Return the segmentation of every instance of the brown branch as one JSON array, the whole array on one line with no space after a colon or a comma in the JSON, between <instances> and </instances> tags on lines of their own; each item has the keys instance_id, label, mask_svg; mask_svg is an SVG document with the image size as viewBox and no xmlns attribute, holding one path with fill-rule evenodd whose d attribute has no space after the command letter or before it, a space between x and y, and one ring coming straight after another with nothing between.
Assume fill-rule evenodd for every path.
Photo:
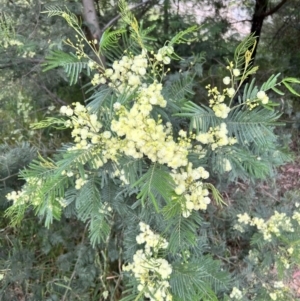
<instances>
[{"instance_id":1,"label":"brown branch","mask_svg":"<svg viewBox=\"0 0 300 301\"><path fill-rule=\"evenodd\" d=\"M83 16L84 20L89 28L90 31L94 39L98 39L96 40L99 41L101 36L101 32L95 7L94 2L93 0L82 0L83 8Z\"/></svg>"},{"instance_id":2,"label":"brown branch","mask_svg":"<svg viewBox=\"0 0 300 301\"><path fill-rule=\"evenodd\" d=\"M101 67L101 69L105 69L105 57L102 55L98 56L97 51L98 53L99 47L99 42L101 39L102 31L101 31L95 6L94 0L82 0L83 8L83 17L87 30L85 34L86 34L86 38L93 43L96 51L95 52L96 58L95 59ZM94 41L95 39L97 42L96 44Z\"/></svg>"},{"instance_id":3,"label":"brown branch","mask_svg":"<svg viewBox=\"0 0 300 301\"><path fill-rule=\"evenodd\" d=\"M242 23L247 22L252 22L252 19L245 19L241 20L232 22L229 22L230 26L232 24Z\"/></svg>"},{"instance_id":4,"label":"brown branch","mask_svg":"<svg viewBox=\"0 0 300 301\"><path fill-rule=\"evenodd\" d=\"M267 12L261 15L260 17L264 17L264 18L271 15L275 13L288 1L290 0L283 0L274 7Z\"/></svg>"},{"instance_id":5,"label":"brown branch","mask_svg":"<svg viewBox=\"0 0 300 301\"><path fill-rule=\"evenodd\" d=\"M11 175L10 175L4 178L2 178L1 177L0 182L3 182L10 178L11 178L18 175L20 173L16 173Z\"/></svg>"}]
</instances>

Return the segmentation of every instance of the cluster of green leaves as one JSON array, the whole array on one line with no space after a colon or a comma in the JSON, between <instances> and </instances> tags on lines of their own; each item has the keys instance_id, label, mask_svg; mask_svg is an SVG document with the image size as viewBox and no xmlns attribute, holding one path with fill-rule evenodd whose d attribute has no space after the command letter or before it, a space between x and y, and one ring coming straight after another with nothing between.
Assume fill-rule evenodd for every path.
<instances>
[{"instance_id":1,"label":"cluster of green leaves","mask_svg":"<svg viewBox=\"0 0 300 301\"><path fill-rule=\"evenodd\" d=\"M105 264L107 260L111 260L117 265L118 253L113 251L113 242L110 243L110 254L104 246L91 247L84 224L74 219L63 217L60 222L53 225L50 230L40 226L40 221L29 212L23 220L20 229L13 229L8 226L8 221L4 217L4 212L0 211L1 220L0 255L0 294L1 300L6 301L22 299L33 301L43 300L47 301L68 300L100 300L104 287L113 295L118 279L113 277L107 280L109 273ZM115 294L119 294L116 289Z\"/></svg>"}]
</instances>

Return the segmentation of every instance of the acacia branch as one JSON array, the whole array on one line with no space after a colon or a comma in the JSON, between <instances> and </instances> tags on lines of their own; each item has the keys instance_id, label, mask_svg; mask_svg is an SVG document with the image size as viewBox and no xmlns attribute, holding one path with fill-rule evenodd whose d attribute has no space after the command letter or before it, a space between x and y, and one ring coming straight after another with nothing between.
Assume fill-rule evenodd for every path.
<instances>
[{"instance_id":1,"label":"acacia branch","mask_svg":"<svg viewBox=\"0 0 300 301\"><path fill-rule=\"evenodd\" d=\"M6 178L2 178L1 177L0 182L3 182L9 179L10 178L17 176L19 173L14 173L16 174L11 174L11 175L4 177Z\"/></svg>"}]
</instances>

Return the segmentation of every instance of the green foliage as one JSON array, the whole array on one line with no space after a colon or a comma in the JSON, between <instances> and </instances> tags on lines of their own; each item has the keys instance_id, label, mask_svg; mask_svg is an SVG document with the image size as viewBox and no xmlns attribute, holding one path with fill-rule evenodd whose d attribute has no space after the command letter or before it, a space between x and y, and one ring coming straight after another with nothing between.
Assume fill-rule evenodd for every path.
<instances>
[{"instance_id":1,"label":"green foliage","mask_svg":"<svg viewBox=\"0 0 300 301\"><path fill-rule=\"evenodd\" d=\"M189 262L184 263L180 262L174 262L174 276L172 280L171 284L174 289L174 300L200 300L195 298L195 296L199 296L202 300L218 300L215 296L214 292L226 289L228 281L226 272L220 271L220 267L217 261L212 259L210 256L202 256L204 257L190 259Z\"/></svg>"},{"instance_id":2,"label":"green foliage","mask_svg":"<svg viewBox=\"0 0 300 301\"><path fill-rule=\"evenodd\" d=\"M202 131L204 132L208 131L209 127L215 127L219 125L220 121L215 115L213 111L209 108L205 106L200 106L194 103L189 101L184 104L182 108L182 113L178 113L175 115L186 117L190 119L190 128L191 132L194 128L198 134L200 132Z\"/></svg>"},{"instance_id":3,"label":"green foliage","mask_svg":"<svg viewBox=\"0 0 300 301\"><path fill-rule=\"evenodd\" d=\"M44 63L45 66L44 71L46 71L59 67L63 67L65 72L69 78L70 84L71 85L76 84L78 80L80 72L81 73L85 68L88 76L90 75L90 69L87 63L88 62L83 62L75 55L71 53L69 54L65 53L61 51L52 51L54 52L50 52L50 54L46 59L46 63Z\"/></svg>"},{"instance_id":4,"label":"green foliage","mask_svg":"<svg viewBox=\"0 0 300 301\"><path fill-rule=\"evenodd\" d=\"M151 200L154 207L159 212L162 204L158 204L157 200L158 200L162 197L165 202L167 202L170 200L172 193L174 189L174 185L173 181L168 172L164 171L159 165L155 164L148 168L147 172L135 183L132 186L137 188L140 192L137 196L137 199L141 199L142 206L144 206L147 199Z\"/></svg>"},{"instance_id":5,"label":"green foliage","mask_svg":"<svg viewBox=\"0 0 300 301\"><path fill-rule=\"evenodd\" d=\"M217 87L206 86L209 105L191 102L203 57L196 60L199 68L187 68L184 73L166 77L171 58L179 59L172 45L190 42L198 27L194 26L180 32L157 51L148 35L151 29L142 29L125 2L120 1L122 19L130 28L130 36L123 29L104 33L99 49L112 54L108 61L108 68L104 69L95 45L89 44L75 15L56 6L49 6L46 12L51 16L62 16L83 40L77 45L67 39L67 44L76 54L55 49L46 59L46 71L62 66L71 84L78 83L79 74L83 72L89 80L87 87L92 96L88 97L86 107L77 101L72 106L64 105L59 109L64 118L53 116L32 126L37 129L52 126L61 130L70 129L72 142L62 146L57 154L47 158L41 155L19 174L25 185L5 195L12 203L5 213L13 225L25 225L23 235L34 232L41 257L37 274L31 275L37 258L34 251L23 236L20 246L14 243L10 260L5 260L1 269L3 288L1 294L7 299L12 297L12 282L27 288L26 295L29 299L64 300L142 300L243 300L265 300L289 298L293 293L289 290L276 290L282 287L281 281L299 264L298 252L299 214L292 203L286 208L278 202L274 203L251 190L261 180L274 175L276 167L289 160L289 155L280 149L280 139L274 130L279 124L280 114L274 110L274 104L265 93L271 90L281 94L277 87L282 83L291 93L298 93L288 84L300 82L296 79L286 78L278 82L279 75L272 76L259 88L253 79L246 87L238 104L232 107L232 101L243 81L258 70L249 59L256 40L250 35L237 48L234 59L227 68L229 76L223 79L224 85L230 85L221 92ZM223 200L221 192L215 189L239 184L242 179L249 192L231 191L233 201L229 199ZM48 229L37 229L37 219L27 220L33 211ZM116 42L118 37L124 41L122 58L113 59L119 52ZM271 265L276 271L269 279L264 273ZM8 246L11 239L5 239L0 245ZM53 261L49 270L46 255ZM26 271L20 277L16 270ZM74 232L68 224L74 222ZM35 279L50 279L46 283ZM15 228L5 227L8 232Z\"/></svg>"},{"instance_id":6,"label":"green foliage","mask_svg":"<svg viewBox=\"0 0 300 301\"><path fill-rule=\"evenodd\" d=\"M67 219L63 217L60 222L55 224L48 230L41 226L38 220L29 212L22 223L22 227L18 230L5 225L6 221L1 214L1 225L2 233L6 234L1 236L0 243L1 247L0 274L2 276L0 292L1 300L15 300L21 297L31 301L40 300L75 300L80 296L86 300L99 300L101 297L101 287L104 287L97 275L106 271L103 262L105 254L105 248L92 248L89 244L85 229L83 224L73 219ZM106 287L113 290L113 285L109 288L109 285Z\"/></svg>"},{"instance_id":7,"label":"green foliage","mask_svg":"<svg viewBox=\"0 0 300 301\"><path fill-rule=\"evenodd\" d=\"M4 144L0 145L0 199L0 209L2 210L7 207L7 204L5 196L7 193L19 188L22 184L18 180L18 175L21 169L28 165L36 156L36 148L32 147L27 143L22 143L12 148L8 145Z\"/></svg>"},{"instance_id":8,"label":"green foliage","mask_svg":"<svg viewBox=\"0 0 300 301\"><path fill-rule=\"evenodd\" d=\"M192 38L188 36L199 30L198 26L191 26L191 27L185 30L180 32L172 38L169 44L172 46L175 44L182 44L190 43L196 39L193 36Z\"/></svg>"},{"instance_id":9,"label":"green foliage","mask_svg":"<svg viewBox=\"0 0 300 301\"><path fill-rule=\"evenodd\" d=\"M7 15L3 12L0 16L0 36L2 41L8 40L12 36L14 35L14 28L13 24L14 24L13 20Z\"/></svg>"},{"instance_id":10,"label":"green foliage","mask_svg":"<svg viewBox=\"0 0 300 301\"><path fill-rule=\"evenodd\" d=\"M252 35L251 35L246 39L243 40L236 48L234 55L235 66L240 69L244 69L246 66L246 69L251 62L249 58L251 59L251 54L253 51L256 45L256 39L257 38ZM249 70L247 70L248 74ZM244 72L246 71L245 69Z\"/></svg>"},{"instance_id":11,"label":"green foliage","mask_svg":"<svg viewBox=\"0 0 300 301\"><path fill-rule=\"evenodd\" d=\"M113 45L115 46L118 44L119 38L125 31L124 29L112 30L109 27L108 29L104 31L99 42L100 50L111 50L109 49L113 47Z\"/></svg>"}]
</instances>

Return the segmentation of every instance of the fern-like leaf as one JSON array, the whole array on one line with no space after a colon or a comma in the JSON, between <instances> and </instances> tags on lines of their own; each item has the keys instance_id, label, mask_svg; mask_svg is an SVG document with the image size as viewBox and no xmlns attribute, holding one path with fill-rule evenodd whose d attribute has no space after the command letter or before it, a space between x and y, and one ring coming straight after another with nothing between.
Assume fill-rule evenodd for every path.
<instances>
[{"instance_id":1,"label":"fern-like leaf","mask_svg":"<svg viewBox=\"0 0 300 301\"><path fill-rule=\"evenodd\" d=\"M255 78L254 77L250 83L246 83L243 93L242 102L244 103L248 100L252 100L256 99L257 91L258 93L258 89L255 85L254 87L255 82ZM240 102L241 104L241 101Z\"/></svg>"},{"instance_id":2,"label":"fern-like leaf","mask_svg":"<svg viewBox=\"0 0 300 301\"><path fill-rule=\"evenodd\" d=\"M47 118L41 121L34 123L31 125L29 126L33 129L40 129L50 127L52 127L56 129L66 129L65 122L66 120L62 118L48 117Z\"/></svg>"},{"instance_id":3,"label":"fern-like leaf","mask_svg":"<svg viewBox=\"0 0 300 301\"><path fill-rule=\"evenodd\" d=\"M76 198L76 209L78 213L78 218L84 222L86 222L91 216L94 212L98 214L101 210L103 206L101 199L101 195L100 192L97 187L99 184L96 178L93 177L87 180L87 181L79 191L79 192Z\"/></svg>"},{"instance_id":4,"label":"fern-like leaf","mask_svg":"<svg viewBox=\"0 0 300 301\"><path fill-rule=\"evenodd\" d=\"M162 93L169 103L172 103L177 104L178 107L182 106L182 105L189 96L190 98L193 94L194 96L193 88L194 84L193 83L193 77L189 76L183 76L183 75L174 81L171 81L170 83L165 86Z\"/></svg>"},{"instance_id":5,"label":"fern-like leaf","mask_svg":"<svg viewBox=\"0 0 300 301\"><path fill-rule=\"evenodd\" d=\"M253 50L257 42L256 43L256 38L253 34L251 35L250 35L241 42L236 48L234 55L234 59L236 68L241 68L244 66L245 62L245 57L248 51L253 51Z\"/></svg>"},{"instance_id":6,"label":"fern-like leaf","mask_svg":"<svg viewBox=\"0 0 300 301\"><path fill-rule=\"evenodd\" d=\"M166 203L170 202L172 194L174 190L174 183L172 178L169 173L162 169L162 167L157 164L153 164L143 176L136 182L131 186L139 188L140 192L137 197L141 199L143 205L148 198L152 201L153 205L157 211L160 211L160 204L157 197L162 197Z\"/></svg>"},{"instance_id":7,"label":"fern-like leaf","mask_svg":"<svg viewBox=\"0 0 300 301\"><path fill-rule=\"evenodd\" d=\"M79 76L80 73L84 70L86 70L87 74L90 75L90 69L87 62L84 62L80 60L77 56L71 53L70 54L57 50L58 51L54 51L50 52L50 55L45 58L46 62L42 65L46 67L42 71L46 71L59 67L63 67L67 75L70 79L70 85L76 84L78 80Z\"/></svg>"},{"instance_id":8,"label":"fern-like leaf","mask_svg":"<svg viewBox=\"0 0 300 301\"><path fill-rule=\"evenodd\" d=\"M280 73L276 74L278 75L273 75L262 85L260 90L262 91L266 91L272 89L276 86L278 77L280 76Z\"/></svg>"},{"instance_id":9,"label":"fern-like leaf","mask_svg":"<svg viewBox=\"0 0 300 301\"><path fill-rule=\"evenodd\" d=\"M81 25L79 20L76 15L70 12L66 6L65 5L63 9L61 6L57 5L47 5L44 12L42 13L47 13L48 15L48 17L58 16L64 18L70 27L74 28L78 27L77 28Z\"/></svg>"},{"instance_id":10,"label":"fern-like leaf","mask_svg":"<svg viewBox=\"0 0 300 301\"><path fill-rule=\"evenodd\" d=\"M99 44L99 46L101 50L109 50L109 49L118 45L119 38L120 38L122 34L126 32L126 30L124 29L120 29L112 31L111 30L110 28L109 28L105 30L102 35Z\"/></svg>"},{"instance_id":11,"label":"fern-like leaf","mask_svg":"<svg viewBox=\"0 0 300 301\"><path fill-rule=\"evenodd\" d=\"M195 37L190 34L192 34L198 30L199 30L199 26L195 25L190 27L185 30L181 31L172 38L169 44L171 46L175 45L173 44L178 44L187 43L195 40Z\"/></svg>"},{"instance_id":12,"label":"fern-like leaf","mask_svg":"<svg viewBox=\"0 0 300 301\"><path fill-rule=\"evenodd\" d=\"M229 280L226 272L222 272L220 268L220 264L215 260L208 256L204 257L194 258L185 263L175 263L173 266L173 273L170 282L174 299L179 301L202 300L207 300L217 301L218 299L215 292L222 289L227 288Z\"/></svg>"},{"instance_id":13,"label":"fern-like leaf","mask_svg":"<svg viewBox=\"0 0 300 301\"><path fill-rule=\"evenodd\" d=\"M221 122L221 119L215 116L215 113L209 108L205 106L200 106L194 103L189 101L190 102L185 103L183 107L182 108L182 113L178 113L174 115L177 116L186 117L190 119L190 131L196 129L196 132L207 132L210 127L214 127L218 126Z\"/></svg>"},{"instance_id":14,"label":"fern-like leaf","mask_svg":"<svg viewBox=\"0 0 300 301\"><path fill-rule=\"evenodd\" d=\"M281 124L277 121L280 115L277 112L268 110L262 107L251 110L253 111L243 111L238 108L232 110L229 114L227 124L227 128L230 136L237 137L238 143L246 145L251 142L255 142L255 144L266 144L268 139L273 139L274 135L272 127L280 125Z\"/></svg>"},{"instance_id":15,"label":"fern-like leaf","mask_svg":"<svg viewBox=\"0 0 300 301\"><path fill-rule=\"evenodd\" d=\"M197 241L197 232L196 227L201 225L202 221L198 213L194 212L187 218L183 217L181 207L179 207L177 201L177 206L180 211L178 214L171 219L168 219L170 226L169 251L174 254L179 253L183 250L185 250L196 245ZM168 213L167 209L171 208L170 203L164 211L164 215Z\"/></svg>"}]
</instances>

